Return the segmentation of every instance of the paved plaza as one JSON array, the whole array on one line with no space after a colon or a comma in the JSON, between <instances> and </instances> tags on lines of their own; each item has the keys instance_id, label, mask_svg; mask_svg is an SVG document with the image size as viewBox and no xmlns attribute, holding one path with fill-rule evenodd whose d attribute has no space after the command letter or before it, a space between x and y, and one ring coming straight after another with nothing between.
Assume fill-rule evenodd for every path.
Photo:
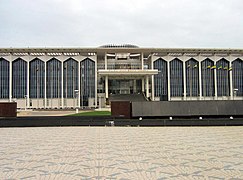
<instances>
[{"instance_id":1,"label":"paved plaza","mask_svg":"<svg viewBox=\"0 0 243 180\"><path fill-rule=\"evenodd\" d=\"M243 179L243 127L237 127L47 127L25 128L0 128L0 179L108 179L181 179Z\"/></svg>"},{"instance_id":2,"label":"paved plaza","mask_svg":"<svg viewBox=\"0 0 243 180\"><path fill-rule=\"evenodd\" d=\"M19 111L17 115L19 117L25 117L32 116L30 117L37 116L63 116L73 114L75 114L75 110L71 111L72 110L68 111L42 111L34 110L36 111L30 110L21 110L23 111ZM81 110L80 112L82 112Z\"/></svg>"}]
</instances>

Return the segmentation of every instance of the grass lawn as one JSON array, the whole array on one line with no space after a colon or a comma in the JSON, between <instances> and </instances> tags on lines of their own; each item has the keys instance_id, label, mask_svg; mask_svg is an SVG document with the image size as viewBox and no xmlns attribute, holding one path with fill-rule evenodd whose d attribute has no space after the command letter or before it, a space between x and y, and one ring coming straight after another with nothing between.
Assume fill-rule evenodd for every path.
<instances>
[{"instance_id":1,"label":"grass lawn","mask_svg":"<svg viewBox=\"0 0 243 180\"><path fill-rule=\"evenodd\" d=\"M66 116L110 116L111 114L111 112L109 111L92 111L88 112L85 112L77 113L69 115Z\"/></svg>"}]
</instances>

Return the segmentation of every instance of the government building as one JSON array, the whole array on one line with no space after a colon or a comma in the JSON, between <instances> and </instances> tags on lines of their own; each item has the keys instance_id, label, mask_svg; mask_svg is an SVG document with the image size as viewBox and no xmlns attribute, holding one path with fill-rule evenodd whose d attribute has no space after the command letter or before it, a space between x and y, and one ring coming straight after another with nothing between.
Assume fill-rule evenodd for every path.
<instances>
[{"instance_id":1,"label":"government building","mask_svg":"<svg viewBox=\"0 0 243 180\"><path fill-rule=\"evenodd\" d=\"M145 100L152 101L194 101L217 100L243 100L243 49L208 49L174 48L142 48L132 45L126 44L124 45L107 45L94 48L0 48L0 102L17 102L18 108L45 109L88 108L93 108L104 107L109 105L111 98L126 96L142 96Z\"/></svg>"}]
</instances>

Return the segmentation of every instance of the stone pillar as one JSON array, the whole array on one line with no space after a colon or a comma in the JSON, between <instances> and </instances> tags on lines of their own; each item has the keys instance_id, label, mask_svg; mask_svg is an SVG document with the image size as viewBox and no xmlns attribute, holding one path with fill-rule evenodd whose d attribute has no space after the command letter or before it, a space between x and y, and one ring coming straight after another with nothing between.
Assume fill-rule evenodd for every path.
<instances>
[{"instance_id":1,"label":"stone pillar","mask_svg":"<svg viewBox=\"0 0 243 180\"><path fill-rule=\"evenodd\" d=\"M167 87L168 91L168 101L172 100L171 99L170 86L170 64L168 60L167 65L167 75L168 81L167 79L168 83L167 86L168 84L168 89Z\"/></svg>"},{"instance_id":2,"label":"stone pillar","mask_svg":"<svg viewBox=\"0 0 243 180\"><path fill-rule=\"evenodd\" d=\"M215 85L214 83L215 91L215 99L217 100L218 97L217 92L217 71L216 60L216 59L214 54L214 66L216 66L216 68L213 69L214 73L214 79Z\"/></svg>"},{"instance_id":3,"label":"stone pillar","mask_svg":"<svg viewBox=\"0 0 243 180\"><path fill-rule=\"evenodd\" d=\"M154 89L154 75L152 75L151 78L151 100L154 101L154 97L155 95L154 92L155 94ZM153 61L153 55L151 55L151 68L153 71L154 67L153 64L154 66Z\"/></svg>"},{"instance_id":4,"label":"stone pillar","mask_svg":"<svg viewBox=\"0 0 243 180\"><path fill-rule=\"evenodd\" d=\"M229 69L232 67L232 63L230 58L229 67L228 68L229 72L230 86L230 97L232 101L234 98L234 92L233 81L232 70Z\"/></svg>"},{"instance_id":5,"label":"stone pillar","mask_svg":"<svg viewBox=\"0 0 243 180\"><path fill-rule=\"evenodd\" d=\"M97 55L96 53L95 60L95 73L94 71L95 75L95 107L97 107L97 101L98 97L97 92L97 85L98 87L97 82L98 84L97 75L98 70L97 65Z\"/></svg>"},{"instance_id":6,"label":"stone pillar","mask_svg":"<svg viewBox=\"0 0 243 180\"><path fill-rule=\"evenodd\" d=\"M184 86L183 84L184 88L184 100L186 100L187 99L186 92L187 91L186 86L186 70L187 66L186 68L186 63L187 62L183 61L183 82Z\"/></svg>"},{"instance_id":7,"label":"stone pillar","mask_svg":"<svg viewBox=\"0 0 243 180\"><path fill-rule=\"evenodd\" d=\"M47 76L47 64L46 66L47 63L45 59L44 66L44 107L47 108L47 78L46 80Z\"/></svg>"},{"instance_id":8,"label":"stone pillar","mask_svg":"<svg viewBox=\"0 0 243 180\"><path fill-rule=\"evenodd\" d=\"M212 71L214 71L214 77L215 85L214 83L215 89L215 99L219 98L218 97L217 92L217 75L216 68ZM216 64L216 63L215 62L215 64Z\"/></svg>"},{"instance_id":9,"label":"stone pillar","mask_svg":"<svg viewBox=\"0 0 243 180\"><path fill-rule=\"evenodd\" d=\"M143 71L144 67L144 56L142 52L141 54L141 68Z\"/></svg>"},{"instance_id":10,"label":"stone pillar","mask_svg":"<svg viewBox=\"0 0 243 180\"><path fill-rule=\"evenodd\" d=\"M136 79L134 79L133 82L133 93L136 93Z\"/></svg>"},{"instance_id":11,"label":"stone pillar","mask_svg":"<svg viewBox=\"0 0 243 180\"><path fill-rule=\"evenodd\" d=\"M105 76L105 96L107 100L109 96L108 95L108 76Z\"/></svg>"},{"instance_id":12,"label":"stone pillar","mask_svg":"<svg viewBox=\"0 0 243 180\"><path fill-rule=\"evenodd\" d=\"M105 70L107 70L107 54L105 52Z\"/></svg>"},{"instance_id":13,"label":"stone pillar","mask_svg":"<svg viewBox=\"0 0 243 180\"><path fill-rule=\"evenodd\" d=\"M200 59L198 59L199 63L199 67L198 65L199 71L199 100L202 100L202 74L201 67L201 63ZM202 67L205 68L207 67Z\"/></svg>"},{"instance_id":14,"label":"stone pillar","mask_svg":"<svg viewBox=\"0 0 243 180\"><path fill-rule=\"evenodd\" d=\"M78 96L78 106L80 109L80 105L81 103L84 104L82 103L84 102L80 102L81 96L81 92L82 94L81 90L82 92L80 81L80 77L83 78L81 76L83 75L80 75L80 66L81 62L79 60L78 62L78 93L79 91Z\"/></svg>"},{"instance_id":15,"label":"stone pillar","mask_svg":"<svg viewBox=\"0 0 243 180\"><path fill-rule=\"evenodd\" d=\"M10 52L10 56L9 69L9 101L12 102L12 64L13 58L12 60L12 55Z\"/></svg>"},{"instance_id":16,"label":"stone pillar","mask_svg":"<svg viewBox=\"0 0 243 180\"><path fill-rule=\"evenodd\" d=\"M155 94L154 89L154 75L152 75L151 78L151 99L153 102L155 98L153 97L155 96L154 92Z\"/></svg>"},{"instance_id":17,"label":"stone pillar","mask_svg":"<svg viewBox=\"0 0 243 180\"><path fill-rule=\"evenodd\" d=\"M29 84L30 86L29 77L29 73L30 67L29 69L30 58L30 54L28 54L27 69L27 90L26 94L27 98L26 96L27 100L27 104L26 107L29 108L30 100L29 93L30 95L29 90L29 86L30 88ZM39 99L36 100L39 101ZM38 89L38 84L37 87Z\"/></svg>"},{"instance_id":18,"label":"stone pillar","mask_svg":"<svg viewBox=\"0 0 243 180\"><path fill-rule=\"evenodd\" d=\"M64 61L63 63L64 57L61 62L61 85L62 83L61 89L62 93L61 94L61 107L64 108L64 70L63 72L64 66L63 68Z\"/></svg>"},{"instance_id":19,"label":"stone pillar","mask_svg":"<svg viewBox=\"0 0 243 180\"><path fill-rule=\"evenodd\" d=\"M146 96L148 99L149 95L149 78L147 74L146 76Z\"/></svg>"},{"instance_id":20,"label":"stone pillar","mask_svg":"<svg viewBox=\"0 0 243 180\"><path fill-rule=\"evenodd\" d=\"M145 92L144 85L144 76L142 79L142 92Z\"/></svg>"}]
</instances>

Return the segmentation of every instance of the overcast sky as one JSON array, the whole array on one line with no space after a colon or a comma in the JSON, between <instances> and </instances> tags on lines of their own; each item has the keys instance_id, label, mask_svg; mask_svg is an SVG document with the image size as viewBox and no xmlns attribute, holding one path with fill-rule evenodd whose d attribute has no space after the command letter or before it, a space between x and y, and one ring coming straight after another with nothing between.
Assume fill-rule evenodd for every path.
<instances>
[{"instance_id":1,"label":"overcast sky","mask_svg":"<svg viewBox=\"0 0 243 180\"><path fill-rule=\"evenodd\" d=\"M96 47L106 44L133 44L141 47L182 48L192 47L199 48L243 48L243 0L0 0L0 47Z\"/></svg>"}]
</instances>

